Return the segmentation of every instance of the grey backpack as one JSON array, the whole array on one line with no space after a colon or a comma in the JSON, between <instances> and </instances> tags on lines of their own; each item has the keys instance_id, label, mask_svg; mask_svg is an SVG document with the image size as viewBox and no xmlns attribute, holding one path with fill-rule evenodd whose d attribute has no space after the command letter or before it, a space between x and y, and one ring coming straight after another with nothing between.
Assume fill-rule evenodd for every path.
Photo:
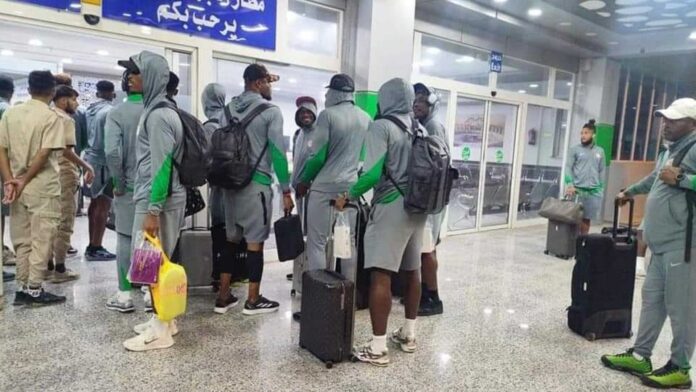
<instances>
[{"instance_id":1,"label":"grey backpack","mask_svg":"<svg viewBox=\"0 0 696 392\"><path fill-rule=\"evenodd\" d=\"M439 214L448 203L453 182L458 176L458 171L451 166L451 160L448 145L438 137L425 136L415 120L410 130L398 117L388 115L380 117L392 122L409 135L412 139L412 147L407 168L408 178L408 184L405 192L398 185L391 175L387 172L384 173L404 198L404 207L408 212L416 214Z\"/></svg>"}]
</instances>

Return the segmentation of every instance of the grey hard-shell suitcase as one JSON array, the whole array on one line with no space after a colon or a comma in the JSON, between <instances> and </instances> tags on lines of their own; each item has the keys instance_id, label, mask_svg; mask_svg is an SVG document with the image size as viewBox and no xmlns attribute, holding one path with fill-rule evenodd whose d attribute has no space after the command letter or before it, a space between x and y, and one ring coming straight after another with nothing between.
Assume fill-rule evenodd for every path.
<instances>
[{"instance_id":1,"label":"grey hard-shell suitcase","mask_svg":"<svg viewBox=\"0 0 696 392\"><path fill-rule=\"evenodd\" d=\"M213 266L212 259L212 238L210 230L197 229L183 230L179 239L178 250L178 257L175 261L183 266L186 272L188 284L189 287L197 287L210 286Z\"/></svg>"},{"instance_id":2,"label":"grey hard-shell suitcase","mask_svg":"<svg viewBox=\"0 0 696 392\"><path fill-rule=\"evenodd\" d=\"M546 247L545 254L554 256L563 259L570 259L574 257L576 253L576 241L579 231L579 225L550 220L548 222Z\"/></svg>"}]
</instances>

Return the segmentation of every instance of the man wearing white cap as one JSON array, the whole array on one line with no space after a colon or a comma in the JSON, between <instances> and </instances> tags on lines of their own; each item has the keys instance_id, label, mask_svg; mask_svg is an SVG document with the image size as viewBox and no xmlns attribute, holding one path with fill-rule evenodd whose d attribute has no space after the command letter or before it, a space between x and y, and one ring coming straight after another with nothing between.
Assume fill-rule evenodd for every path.
<instances>
[{"instance_id":1,"label":"man wearing white cap","mask_svg":"<svg viewBox=\"0 0 696 392\"><path fill-rule=\"evenodd\" d=\"M675 100L668 109L656 111L656 116L663 118L663 137L669 144L669 148L658 157L655 171L617 196L623 202L639 194L648 194L645 208L644 227L644 238L653 254L642 291L642 305L639 328L634 347L622 354L602 356L602 363L609 368L638 375L644 384L656 388L690 388L692 384L689 373L691 360L696 344L696 250L693 232L694 211L696 211L696 148L692 148L696 143L696 100L689 98ZM653 371L650 356L668 316L673 336L670 360L664 367Z\"/></svg>"}]
</instances>

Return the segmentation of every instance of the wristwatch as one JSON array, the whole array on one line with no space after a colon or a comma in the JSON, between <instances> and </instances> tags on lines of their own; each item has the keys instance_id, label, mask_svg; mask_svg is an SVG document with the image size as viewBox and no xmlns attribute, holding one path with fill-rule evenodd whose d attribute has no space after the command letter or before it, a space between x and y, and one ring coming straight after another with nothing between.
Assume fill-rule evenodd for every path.
<instances>
[{"instance_id":1,"label":"wristwatch","mask_svg":"<svg viewBox=\"0 0 696 392\"><path fill-rule=\"evenodd\" d=\"M680 172L676 177L677 184L680 184L686 177L683 171L680 171Z\"/></svg>"}]
</instances>

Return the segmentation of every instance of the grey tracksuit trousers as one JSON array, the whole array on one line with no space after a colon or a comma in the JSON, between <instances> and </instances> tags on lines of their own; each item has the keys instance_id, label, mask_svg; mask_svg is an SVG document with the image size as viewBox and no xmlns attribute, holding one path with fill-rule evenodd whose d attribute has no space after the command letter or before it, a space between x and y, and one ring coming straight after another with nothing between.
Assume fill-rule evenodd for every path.
<instances>
[{"instance_id":1,"label":"grey tracksuit trousers","mask_svg":"<svg viewBox=\"0 0 696 392\"><path fill-rule=\"evenodd\" d=\"M177 244L182 226L184 221L184 208L179 209L174 209L162 210L160 217L160 231L159 236L163 249L169 258L171 258ZM137 233L142 230L142 225L147 214L148 202L136 203L135 216L132 237L137 239ZM134 240L132 246L137 246ZM177 260L172 260L172 262L177 262Z\"/></svg>"},{"instance_id":2,"label":"grey tracksuit trousers","mask_svg":"<svg viewBox=\"0 0 696 392\"><path fill-rule=\"evenodd\" d=\"M684 263L684 250L678 250L659 254L653 254L642 290L642 306L639 329L634 348L636 353L645 357L650 357L667 317L669 317L673 336L671 348L671 361L682 368L689 368L689 363L696 345L696 261ZM692 260L696 260L696 247L692 251Z\"/></svg>"},{"instance_id":3,"label":"grey tracksuit trousers","mask_svg":"<svg viewBox=\"0 0 696 392\"><path fill-rule=\"evenodd\" d=\"M338 196L334 193L327 193L311 190L307 197L307 217L306 221L307 239L306 253L307 253L307 265L306 270L310 270L323 269L328 267L334 268L333 263L327 266L327 261L333 252L331 251L329 241L331 237L336 213L330 202ZM347 207L344 209L350 223L352 243L352 255L351 259L341 260L341 273L348 279L354 282L357 270L357 250L355 240L357 217L357 210Z\"/></svg>"}]
</instances>

